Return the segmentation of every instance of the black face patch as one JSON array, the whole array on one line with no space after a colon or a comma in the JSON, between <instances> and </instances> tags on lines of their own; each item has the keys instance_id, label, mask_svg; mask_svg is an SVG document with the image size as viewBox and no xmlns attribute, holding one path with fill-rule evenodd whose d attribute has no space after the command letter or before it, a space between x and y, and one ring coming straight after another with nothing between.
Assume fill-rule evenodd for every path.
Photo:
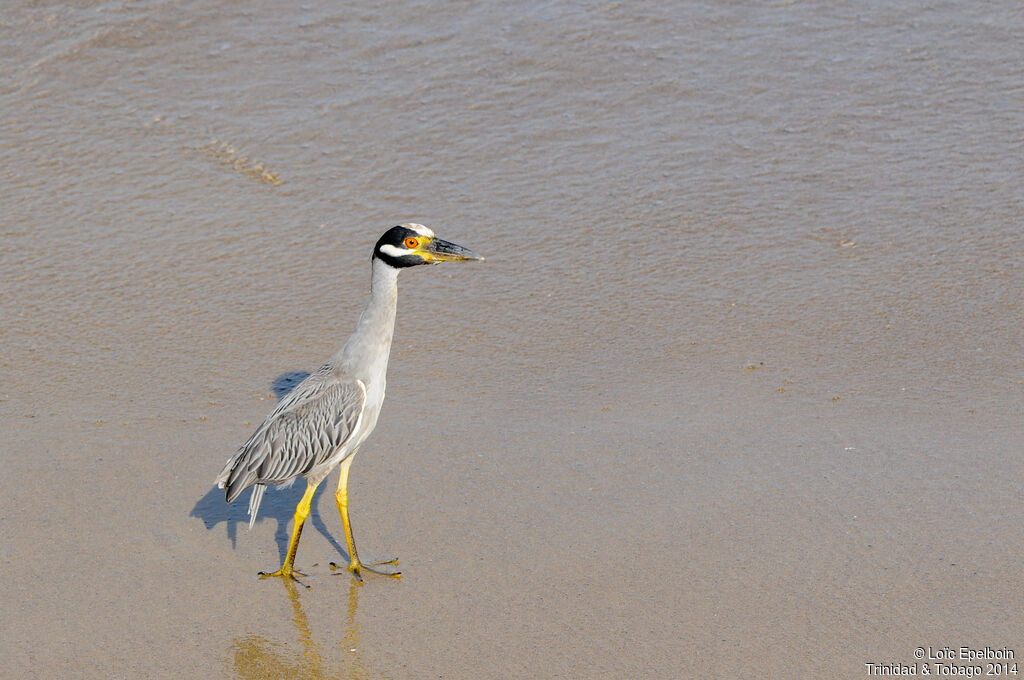
<instances>
[{"instance_id":1,"label":"black face patch","mask_svg":"<svg viewBox=\"0 0 1024 680\"><path fill-rule=\"evenodd\" d=\"M381 251L382 246L389 245L399 249L407 249L404 243L405 239L412 237L422 239L422 235L411 229L401 226L394 226L381 236L374 248L373 257L378 258L390 266L400 268L426 264L426 260L418 255L406 255L398 257Z\"/></svg>"}]
</instances>

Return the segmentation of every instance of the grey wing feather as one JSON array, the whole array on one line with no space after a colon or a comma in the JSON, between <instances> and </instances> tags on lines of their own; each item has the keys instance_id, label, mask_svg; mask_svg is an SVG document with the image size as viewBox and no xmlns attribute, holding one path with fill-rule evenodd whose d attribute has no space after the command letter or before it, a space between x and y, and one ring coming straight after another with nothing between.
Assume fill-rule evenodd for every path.
<instances>
[{"instance_id":1,"label":"grey wing feather","mask_svg":"<svg viewBox=\"0 0 1024 680\"><path fill-rule=\"evenodd\" d=\"M365 400L365 387L361 381L339 376L325 366L302 382L285 398L227 463L215 482L226 491L227 502L231 502L245 489L252 485L281 484L292 480L331 458L356 430ZM250 503L251 522L255 517L260 494L254 494L255 507Z\"/></svg>"}]
</instances>

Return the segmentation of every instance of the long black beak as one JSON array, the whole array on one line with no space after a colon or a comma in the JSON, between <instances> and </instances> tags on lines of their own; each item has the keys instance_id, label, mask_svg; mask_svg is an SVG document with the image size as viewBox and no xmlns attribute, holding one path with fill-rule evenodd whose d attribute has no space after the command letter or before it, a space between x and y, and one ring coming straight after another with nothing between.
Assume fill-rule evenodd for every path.
<instances>
[{"instance_id":1,"label":"long black beak","mask_svg":"<svg viewBox=\"0 0 1024 680\"><path fill-rule=\"evenodd\" d=\"M485 258L468 249L451 242L436 238L427 244L427 245L421 252L429 262L459 261L474 260L483 261Z\"/></svg>"}]
</instances>

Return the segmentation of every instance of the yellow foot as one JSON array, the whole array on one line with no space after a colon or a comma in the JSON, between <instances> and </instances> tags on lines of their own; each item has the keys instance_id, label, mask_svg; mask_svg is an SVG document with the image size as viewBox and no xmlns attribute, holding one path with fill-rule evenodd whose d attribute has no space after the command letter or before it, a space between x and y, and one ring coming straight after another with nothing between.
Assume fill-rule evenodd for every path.
<instances>
[{"instance_id":1,"label":"yellow foot","mask_svg":"<svg viewBox=\"0 0 1024 680\"><path fill-rule=\"evenodd\" d=\"M378 575L399 578L402 576L400 571L393 572L375 569L374 566L393 565L398 565L398 559L396 558L390 560L374 562L369 566L362 563L357 558L349 562L351 563L345 568L352 573L359 583L364 582L360 572L364 571ZM331 561L330 566L333 571L342 568L337 564Z\"/></svg>"},{"instance_id":2,"label":"yellow foot","mask_svg":"<svg viewBox=\"0 0 1024 680\"><path fill-rule=\"evenodd\" d=\"M285 579L290 579L306 588L310 588L311 587L299 580L298 576L306 576L308 575L292 568L282 568L273 573L263 572L258 572L259 579L264 579L270 577L279 577Z\"/></svg>"}]
</instances>

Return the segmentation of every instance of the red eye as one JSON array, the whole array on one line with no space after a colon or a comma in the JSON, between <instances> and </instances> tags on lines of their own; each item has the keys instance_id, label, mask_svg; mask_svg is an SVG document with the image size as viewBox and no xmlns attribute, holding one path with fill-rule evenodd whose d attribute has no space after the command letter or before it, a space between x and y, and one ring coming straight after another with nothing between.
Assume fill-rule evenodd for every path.
<instances>
[{"instance_id":1,"label":"red eye","mask_svg":"<svg viewBox=\"0 0 1024 680\"><path fill-rule=\"evenodd\" d=\"M414 249L418 247L419 243L418 239L411 237L405 239L404 243L406 247L410 249Z\"/></svg>"}]
</instances>

